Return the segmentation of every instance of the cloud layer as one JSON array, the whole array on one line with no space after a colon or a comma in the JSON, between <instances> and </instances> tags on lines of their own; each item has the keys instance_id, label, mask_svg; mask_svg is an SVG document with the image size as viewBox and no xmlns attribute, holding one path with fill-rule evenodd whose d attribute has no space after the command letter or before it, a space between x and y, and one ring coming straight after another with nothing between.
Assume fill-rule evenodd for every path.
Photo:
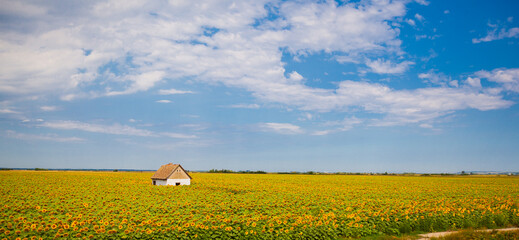
<instances>
[{"instance_id":1,"label":"cloud layer","mask_svg":"<svg viewBox=\"0 0 519 240\"><path fill-rule=\"evenodd\" d=\"M76 130L88 132L97 133L117 135L135 136L144 137L157 137L164 136L172 138L189 139L193 139L198 137L195 135L189 135L177 133L165 132L159 132L159 133L143 129L139 129L131 126L116 124L111 125L107 125L87 123L76 121L53 121L49 122L45 122L39 125L39 126L48 128L64 130Z\"/></svg>"},{"instance_id":2,"label":"cloud layer","mask_svg":"<svg viewBox=\"0 0 519 240\"><path fill-rule=\"evenodd\" d=\"M510 28L500 28L499 29L497 25L488 24L492 27L492 30L488 31L486 36L479 38L473 38L472 41L475 44L483 42L489 42L503 39L508 38L519 38L519 29L518 27Z\"/></svg>"},{"instance_id":3,"label":"cloud layer","mask_svg":"<svg viewBox=\"0 0 519 240\"><path fill-rule=\"evenodd\" d=\"M14 28L8 23L1 25L0 52L0 92L6 94L31 95L55 95L67 100L125 95L154 89L162 83L189 80L211 84L222 84L229 87L244 89L261 101L277 103L307 111L325 112L361 110L382 115L373 125L387 125L413 123L432 120L458 110L469 109L488 110L506 108L513 103L475 86L474 78L466 83L473 88L464 88L453 82L434 87L396 90L379 83L340 80L335 90L306 86L303 76L296 72L287 73L281 56L288 55L297 58L320 53L335 53L337 61L353 63L379 74L402 74L414 65L413 60L393 61L388 59L400 59L405 55L400 46L398 23L404 22L407 1L361 1L339 5L334 1L319 2L235 1L217 1L180 1L143 3L110 1L106 2L89 1L75 5L66 11L61 11L62 4L50 2L20 3L16 1L4 1L2 14L7 20L21 22L20 28ZM151 132L122 125L104 126L64 121L44 124L45 127L142 136L157 135ZM518 92L517 78L514 70L479 71L476 76L501 84L503 90ZM281 132L298 132L293 126L270 124L262 126L268 129L277 129ZM194 93L186 90L164 89L153 91L163 95ZM480 42L486 39L515 36L515 29L510 29L491 37L474 40ZM257 104L235 104L233 108L258 108ZM425 20L417 13L414 17L419 21ZM164 104L170 100L158 100Z\"/></svg>"},{"instance_id":4,"label":"cloud layer","mask_svg":"<svg viewBox=\"0 0 519 240\"><path fill-rule=\"evenodd\" d=\"M297 134L301 134L305 132L299 127L299 126L288 123L261 123L263 124L259 124L259 128L263 131L269 132L273 132L281 134L290 134L288 135Z\"/></svg>"}]
</instances>

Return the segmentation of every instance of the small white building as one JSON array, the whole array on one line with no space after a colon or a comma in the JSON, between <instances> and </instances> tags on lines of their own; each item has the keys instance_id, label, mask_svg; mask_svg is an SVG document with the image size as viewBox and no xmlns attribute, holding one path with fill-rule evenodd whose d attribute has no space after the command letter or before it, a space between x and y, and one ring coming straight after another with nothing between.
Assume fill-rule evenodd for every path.
<instances>
[{"instance_id":1,"label":"small white building","mask_svg":"<svg viewBox=\"0 0 519 240\"><path fill-rule=\"evenodd\" d=\"M182 167L180 164L176 164L168 163L170 164L163 165L159 168L155 174L151 177L153 185L190 185L190 181L192 178Z\"/></svg>"}]
</instances>

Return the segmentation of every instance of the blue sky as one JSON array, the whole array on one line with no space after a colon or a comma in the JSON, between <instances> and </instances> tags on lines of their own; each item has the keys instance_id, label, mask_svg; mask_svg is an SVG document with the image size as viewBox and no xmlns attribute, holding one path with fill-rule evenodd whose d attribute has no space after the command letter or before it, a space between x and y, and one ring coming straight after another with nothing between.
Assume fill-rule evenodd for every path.
<instances>
[{"instance_id":1,"label":"blue sky","mask_svg":"<svg viewBox=\"0 0 519 240\"><path fill-rule=\"evenodd\" d=\"M167 162L181 163L186 169L199 170L217 169L284 171L402 172L449 172L485 170L519 171L519 59L519 3L515 1L259 1L66 1L2 1L0 6L0 167L156 169Z\"/></svg>"}]
</instances>

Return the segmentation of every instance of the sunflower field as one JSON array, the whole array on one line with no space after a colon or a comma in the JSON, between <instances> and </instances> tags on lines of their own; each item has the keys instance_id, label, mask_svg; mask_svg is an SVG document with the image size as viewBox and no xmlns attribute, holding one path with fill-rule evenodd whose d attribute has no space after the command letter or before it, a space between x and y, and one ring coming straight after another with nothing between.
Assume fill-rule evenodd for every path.
<instances>
[{"instance_id":1,"label":"sunflower field","mask_svg":"<svg viewBox=\"0 0 519 240\"><path fill-rule=\"evenodd\" d=\"M153 186L150 179L154 172L0 171L0 239L210 239L321 239L352 238L379 234L392 235L414 232L425 232L469 228L490 228L519 225L519 178L511 176L428 176L307 175L190 173L193 179L191 186Z\"/></svg>"}]
</instances>

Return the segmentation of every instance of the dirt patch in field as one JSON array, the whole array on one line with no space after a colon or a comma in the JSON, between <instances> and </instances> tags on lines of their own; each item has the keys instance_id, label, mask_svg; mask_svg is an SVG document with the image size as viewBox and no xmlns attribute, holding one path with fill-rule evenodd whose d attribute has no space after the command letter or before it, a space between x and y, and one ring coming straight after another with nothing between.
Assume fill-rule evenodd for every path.
<instances>
[{"instance_id":1,"label":"dirt patch in field","mask_svg":"<svg viewBox=\"0 0 519 240\"><path fill-rule=\"evenodd\" d=\"M445 232L438 232L423 234L419 234L420 238L417 240L429 240L427 239L443 237L453 234L461 232L459 231L447 231ZM519 228L517 227L511 227L513 228L494 229L474 230L477 232L489 232L496 231L500 232L505 231L515 231L519 230Z\"/></svg>"}]
</instances>

